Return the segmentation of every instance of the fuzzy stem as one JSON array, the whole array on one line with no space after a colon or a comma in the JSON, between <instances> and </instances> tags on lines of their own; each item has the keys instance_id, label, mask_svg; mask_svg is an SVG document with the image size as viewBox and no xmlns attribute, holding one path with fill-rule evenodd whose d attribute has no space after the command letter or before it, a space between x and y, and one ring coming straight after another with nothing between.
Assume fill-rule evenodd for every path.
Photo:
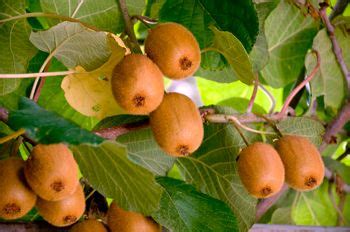
<instances>
[{"instance_id":1,"label":"fuzzy stem","mask_svg":"<svg viewBox=\"0 0 350 232\"><path fill-rule=\"evenodd\" d=\"M5 79L22 78L34 78L39 76L42 77L46 77L61 76L78 73L79 72L73 71L75 70L72 70L68 71L50 72L35 73L31 73L15 74L0 74L0 79Z\"/></svg>"},{"instance_id":2,"label":"fuzzy stem","mask_svg":"<svg viewBox=\"0 0 350 232\"><path fill-rule=\"evenodd\" d=\"M125 25L125 31L128 36L133 44L134 44L135 52L138 53L142 54L142 52L135 35L133 25L127 8L126 1L124 0L118 0L120 9L121 10Z\"/></svg>"},{"instance_id":3,"label":"fuzzy stem","mask_svg":"<svg viewBox=\"0 0 350 232\"><path fill-rule=\"evenodd\" d=\"M258 74L257 72L255 76L254 86L251 98L250 98L246 113L251 113L254 105L254 102L256 98L258 90L259 85L259 81Z\"/></svg>"},{"instance_id":4,"label":"fuzzy stem","mask_svg":"<svg viewBox=\"0 0 350 232\"><path fill-rule=\"evenodd\" d=\"M0 138L0 144L2 144L6 142L16 138L24 134L25 132L25 130L23 129L19 129L19 130L7 136Z\"/></svg>"},{"instance_id":5,"label":"fuzzy stem","mask_svg":"<svg viewBox=\"0 0 350 232\"><path fill-rule=\"evenodd\" d=\"M35 17L40 17L55 18L63 20L61 21L66 21L75 22L79 23L88 28L95 31L100 31L99 29L91 25L85 23L77 19L70 17L56 14L52 13L34 12L32 13L27 13L20 15L14 16L0 20L0 24L2 23L9 22L9 21L21 19Z\"/></svg>"},{"instance_id":6,"label":"fuzzy stem","mask_svg":"<svg viewBox=\"0 0 350 232\"><path fill-rule=\"evenodd\" d=\"M276 105L276 101L273 95L261 84L259 84L259 87L265 94L269 99L271 103L271 106L269 110L269 114L272 114L274 111Z\"/></svg>"},{"instance_id":7,"label":"fuzzy stem","mask_svg":"<svg viewBox=\"0 0 350 232\"><path fill-rule=\"evenodd\" d=\"M303 80L299 85L294 88L287 98L279 114L282 115L286 115L290 104L293 99L302 88L308 83L312 80L318 71L320 66L320 56L318 52L318 51L313 50L316 55L317 59L317 63L316 65L308 77Z\"/></svg>"}]
</instances>

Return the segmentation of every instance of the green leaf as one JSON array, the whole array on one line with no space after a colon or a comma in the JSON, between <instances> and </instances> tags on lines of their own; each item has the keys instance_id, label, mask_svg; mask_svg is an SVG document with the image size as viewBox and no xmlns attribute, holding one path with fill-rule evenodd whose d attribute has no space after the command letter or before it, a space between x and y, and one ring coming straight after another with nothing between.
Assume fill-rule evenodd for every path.
<instances>
[{"instance_id":1,"label":"green leaf","mask_svg":"<svg viewBox=\"0 0 350 232\"><path fill-rule=\"evenodd\" d=\"M327 168L328 168L333 172L331 173L335 173L340 176L345 183L350 184L350 167L336 160L334 160L328 157L323 157L324 162Z\"/></svg>"},{"instance_id":2,"label":"green leaf","mask_svg":"<svg viewBox=\"0 0 350 232\"><path fill-rule=\"evenodd\" d=\"M276 125L278 129L282 132L282 134L296 135L300 135L306 137L313 143L317 146L321 145L323 135L325 130L323 125L320 122L310 118L302 117L288 117L280 122Z\"/></svg>"},{"instance_id":3,"label":"green leaf","mask_svg":"<svg viewBox=\"0 0 350 232\"><path fill-rule=\"evenodd\" d=\"M39 50L50 53L50 56L54 56L68 68L73 68L79 65L88 70L92 70L97 68L107 61L111 53L107 40L107 35L103 32L98 32L92 31L78 23L67 22L63 22L45 31L33 32L31 33L30 40Z\"/></svg>"},{"instance_id":4,"label":"green leaf","mask_svg":"<svg viewBox=\"0 0 350 232\"><path fill-rule=\"evenodd\" d=\"M196 191L193 186L189 185L182 181L166 177L160 177L156 180L165 188L160 203L160 209L156 212L152 214L153 218L172 231L191 232L189 231L208 232L215 232L219 231L224 232L233 232L238 231L238 226L236 220L229 207L222 202L202 193Z\"/></svg>"},{"instance_id":5,"label":"green leaf","mask_svg":"<svg viewBox=\"0 0 350 232\"><path fill-rule=\"evenodd\" d=\"M296 80L302 69L304 64L305 57L307 50L311 47L313 38L317 31L317 22L309 16L304 16L298 8L287 0L281 0L281 1L275 10L273 10L265 22L265 33L268 43L268 48L270 59L268 63L262 71L262 75L265 82L274 88L283 87Z\"/></svg>"},{"instance_id":6,"label":"green leaf","mask_svg":"<svg viewBox=\"0 0 350 232\"><path fill-rule=\"evenodd\" d=\"M30 26L24 18L20 20L12 21L0 24L0 73L25 73L30 59L34 56L37 50L35 48L30 42L28 38L31 30ZM20 0L16 1L10 0L0 0L0 19L4 19L17 16L25 13L25 0ZM21 79L0 79L0 96L11 93L19 87Z\"/></svg>"},{"instance_id":7,"label":"green leaf","mask_svg":"<svg viewBox=\"0 0 350 232\"><path fill-rule=\"evenodd\" d=\"M256 4L256 8L259 20L259 33L257 37L256 41L249 55L253 68L254 72L259 71L265 67L268 62L269 59L268 48L267 40L265 34L265 21L268 16L271 12L276 6L276 0L267 0Z\"/></svg>"},{"instance_id":8,"label":"green leaf","mask_svg":"<svg viewBox=\"0 0 350 232\"><path fill-rule=\"evenodd\" d=\"M240 41L232 34L230 32L220 31L214 27L210 27L214 34L213 43L207 49L216 51L223 55L229 64L231 68L232 74L234 79L238 79L243 82L247 84L252 84L253 80L255 79L254 75L252 71L252 67L250 62L249 57Z\"/></svg>"},{"instance_id":9,"label":"green leaf","mask_svg":"<svg viewBox=\"0 0 350 232\"><path fill-rule=\"evenodd\" d=\"M21 128L25 129L28 136L40 143L47 144L64 142L70 144L79 144L84 143L97 144L101 143L103 139L89 132L66 120L53 112L47 111L37 105L29 99L22 97L19 103L19 110L11 111L9 117L9 124L12 129L17 130Z\"/></svg>"},{"instance_id":10,"label":"green leaf","mask_svg":"<svg viewBox=\"0 0 350 232\"><path fill-rule=\"evenodd\" d=\"M14 91L10 93L3 96L0 96L0 106L3 107L7 108L9 110L14 110L18 109L18 103L20 98L29 94L28 91L30 91L33 81L32 79L24 79L20 82L20 86ZM1 83L1 78L0 81Z\"/></svg>"},{"instance_id":11,"label":"green leaf","mask_svg":"<svg viewBox=\"0 0 350 232\"><path fill-rule=\"evenodd\" d=\"M144 122L148 120L148 118L147 116L139 115L116 115L118 116L114 116L108 117L104 119L97 124L94 129L96 130L101 129L107 128L115 126L119 126L124 124L135 123L140 123Z\"/></svg>"},{"instance_id":12,"label":"green leaf","mask_svg":"<svg viewBox=\"0 0 350 232\"><path fill-rule=\"evenodd\" d=\"M168 155L160 149L156 142L150 129L140 129L142 130L132 131L124 135L118 137L117 141L127 146L128 156L131 160L155 174L164 176L174 164L175 158Z\"/></svg>"},{"instance_id":13,"label":"green leaf","mask_svg":"<svg viewBox=\"0 0 350 232\"><path fill-rule=\"evenodd\" d=\"M324 96L324 100L325 106L331 108L335 111L340 108L347 92L346 83L344 76L341 70L333 51L333 46L325 28L324 30L319 31L313 42L313 48L319 52L321 61L319 70L311 82L311 92L313 97ZM339 25L335 30L335 36L338 42L341 47L342 51L350 51L350 33L348 32ZM305 65L307 69L307 73L310 73L316 65L316 56L310 53L306 58ZM348 66L350 66L350 56L349 52L343 52L344 59Z\"/></svg>"},{"instance_id":14,"label":"green leaf","mask_svg":"<svg viewBox=\"0 0 350 232\"><path fill-rule=\"evenodd\" d=\"M47 78L43 87L41 90L41 94L38 101L39 105L47 110L53 111L66 119L70 120L85 129L90 130L95 126L98 121L95 117L89 117L85 116L78 112L69 105L65 98L64 93L61 87L61 83L64 77L60 75L60 77ZM58 59L53 58L50 66L49 71L61 71L67 69L61 63L56 60Z\"/></svg>"},{"instance_id":15,"label":"green leaf","mask_svg":"<svg viewBox=\"0 0 350 232\"><path fill-rule=\"evenodd\" d=\"M96 146L85 144L69 147L71 148L78 163L82 173L92 186L106 197L112 198L116 201L118 205L127 210L140 212L146 215L149 215L158 209L160 199L162 192L162 188L155 182L155 177L152 173L128 160L127 155L127 151L125 147L119 143L112 141L106 141Z\"/></svg>"},{"instance_id":16,"label":"green leaf","mask_svg":"<svg viewBox=\"0 0 350 232\"><path fill-rule=\"evenodd\" d=\"M330 199L330 195L328 193L328 182L324 182L318 189L310 192L302 192L298 194L292 209L292 218L294 222L298 225L310 225L335 226L337 221L337 213Z\"/></svg>"},{"instance_id":17,"label":"green leaf","mask_svg":"<svg viewBox=\"0 0 350 232\"><path fill-rule=\"evenodd\" d=\"M279 208L274 211L271 218L271 224L286 224L290 225L294 224L294 223L291 216L291 207L282 207L284 208Z\"/></svg>"},{"instance_id":18,"label":"green leaf","mask_svg":"<svg viewBox=\"0 0 350 232\"><path fill-rule=\"evenodd\" d=\"M255 213L256 199L250 196L243 186L238 176L236 164L236 158L240 148L244 147L244 143L238 133L232 125L225 125L211 124L205 126L205 136L201 147L193 154L189 157L177 158L177 164L186 181L194 185L200 191L223 201L228 204L233 211L237 219L239 225L240 231L247 231L255 221ZM226 108L220 108L220 113L233 113L232 109Z\"/></svg>"},{"instance_id":19,"label":"green leaf","mask_svg":"<svg viewBox=\"0 0 350 232\"><path fill-rule=\"evenodd\" d=\"M78 0L62 0L58 1L46 0L40 0L41 6L44 12L48 12L71 17L75 18L81 21L94 26L98 28L103 31L107 31L117 33L122 32L124 25L117 1L113 0L98 0L100 1L86 0L82 1ZM145 0L126 0L128 11L130 15L141 15L145 5ZM51 26L58 23L60 20L50 19L49 22ZM82 2L80 6L78 2Z\"/></svg>"},{"instance_id":20,"label":"green leaf","mask_svg":"<svg viewBox=\"0 0 350 232\"><path fill-rule=\"evenodd\" d=\"M159 13L160 21L172 21L177 22L187 27L194 34L198 41L202 49L210 45L212 41L213 35L210 30L208 30L209 25L213 25L222 31L227 31L233 33L241 42L248 52L250 51L255 41L258 31L258 20L255 8L251 0L235 0L237 1L223 0L219 4L214 0L189 0L185 1L169 0L164 3Z\"/></svg>"}]
</instances>

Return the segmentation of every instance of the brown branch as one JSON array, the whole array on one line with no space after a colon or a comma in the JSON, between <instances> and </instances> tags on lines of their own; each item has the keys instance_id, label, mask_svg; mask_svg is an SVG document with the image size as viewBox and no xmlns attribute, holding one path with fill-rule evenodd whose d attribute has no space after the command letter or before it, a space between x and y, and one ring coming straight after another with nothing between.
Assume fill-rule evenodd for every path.
<instances>
[{"instance_id":1,"label":"brown branch","mask_svg":"<svg viewBox=\"0 0 350 232\"><path fill-rule=\"evenodd\" d=\"M136 53L142 53L141 49L138 43L135 33L134 34L133 24L131 20L130 16L128 12L127 5L125 0L118 0L120 10L121 10L125 25L125 31L128 36L129 37L131 42L133 43L134 47Z\"/></svg>"},{"instance_id":2,"label":"brown branch","mask_svg":"<svg viewBox=\"0 0 350 232\"><path fill-rule=\"evenodd\" d=\"M93 131L95 134L103 138L111 140L115 140L118 137L129 132L133 131L138 130L149 127L149 121L142 121L142 122L126 124L118 126L111 127L109 128L105 128Z\"/></svg>"},{"instance_id":3,"label":"brown branch","mask_svg":"<svg viewBox=\"0 0 350 232\"><path fill-rule=\"evenodd\" d=\"M323 137L323 141L321 145L320 150L323 151L326 147L329 144L333 142L334 142L336 134L338 134L343 128L345 124L349 121L350 121L350 101L347 101L346 103L338 114L336 118L327 126L326 131Z\"/></svg>"},{"instance_id":4,"label":"brown branch","mask_svg":"<svg viewBox=\"0 0 350 232\"><path fill-rule=\"evenodd\" d=\"M350 0L338 0L336 4L333 9L332 13L330 14L329 19L331 20L338 16L339 15L341 15L344 11L348 5L349 3L350 5Z\"/></svg>"},{"instance_id":5,"label":"brown branch","mask_svg":"<svg viewBox=\"0 0 350 232\"><path fill-rule=\"evenodd\" d=\"M335 36L335 29L333 25L331 23L328 17L326 12L328 5L326 4L321 4L321 7L319 12L322 19L326 27L331 41L333 46L333 51L345 77L348 85L348 90L350 90L350 73L347 67L342 54L342 50Z\"/></svg>"}]
</instances>

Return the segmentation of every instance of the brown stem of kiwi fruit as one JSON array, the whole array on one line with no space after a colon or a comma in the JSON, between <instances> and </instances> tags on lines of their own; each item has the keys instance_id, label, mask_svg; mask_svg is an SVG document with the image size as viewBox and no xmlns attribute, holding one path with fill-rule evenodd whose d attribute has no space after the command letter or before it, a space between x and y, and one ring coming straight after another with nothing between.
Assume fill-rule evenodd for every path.
<instances>
[{"instance_id":1,"label":"brown stem of kiwi fruit","mask_svg":"<svg viewBox=\"0 0 350 232\"><path fill-rule=\"evenodd\" d=\"M125 31L128 36L133 44L134 45L133 49L135 53L143 54L142 53L142 51L139 45L134 32L133 24L130 17L125 0L118 0L120 10L121 10L125 25Z\"/></svg>"},{"instance_id":2,"label":"brown stem of kiwi fruit","mask_svg":"<svg viewBox=\"0 0 350 232\"><path fill-rule=\"evenodd\" d=\"M233 125L237 131L240 135L242 139L246 145L247 146L251 145L250 144L249 142L243 133L240 128L236 123L235 121L231 121Z\"/></svg>"},{"instance_id":3,"label":"brown stem of kiwi fruit","mask_svg":"<svg viewBox=\"0 0 350 232\"><path fill-rule=\"evenodd\" d=\"M259 75L257 72L255 75L254 87L252 95L249 101L248 106L246 111L247 113L251 113L254 105L255 100L257 95L259 84Z\"/></svg>"}]
</instances>

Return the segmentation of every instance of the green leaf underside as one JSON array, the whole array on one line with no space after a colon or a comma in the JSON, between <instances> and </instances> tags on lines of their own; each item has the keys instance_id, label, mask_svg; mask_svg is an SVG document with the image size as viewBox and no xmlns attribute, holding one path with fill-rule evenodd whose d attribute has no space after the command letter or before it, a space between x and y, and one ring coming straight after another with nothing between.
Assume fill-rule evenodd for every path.
<instances>
[{"instance_id":1,"label":"green leaf underside","mask_svg":"<svg viewBox=\"0 0 350 232\"><path fill-rule=\"evenodd\" d=\"M317 146L319 146L320 145L322 141L322 137L324 133L325 129L324 127L320 122L310 118L302 117L288 117L280 122L276 125L279 130L280 130L282 134L295 135L299 135L303 136L307 138L313 143Z\"/></svg>"},{"instance_id":2,"label":"green leaf underside","mask_svg":"<svg viewBox=\"0 0 350 232\"><path fill-rule=\"evenodd\" d=\"M207 195L196 191L194 187L185 183L185 182L167 177L160 177L156 180L165 188L160 203L160 209L152 215L156 221L173 231L177 231L188 232L192 231L205 232L210 232L224 231L231 232L238 231L238 226L236 220L229 207L224 203Z\"/></svg>"},{"instance_id":3,"label":"green leaf underside","mask_svg":"<svg viewBox=\"0 0 350 232\"><path fill-rule=\"evenodd\" d=\"M330 107L336 110L336 109L340 108L346 94L346 84L344 76L334 54L332 44L327 33L326 29L322 29L324 30L319 31L314 40L313 44L313 48L319 52L321 61L319 70L311 82L311 90L314 97L320 96L324 96L324 100L326 107ZM340 26L335 28L335 36L342 50L343 51L350 51L350 33L344 29ZM308 54L305 63L306 68L308 73L312 71L316 64L316 57L312 54ZM350 56L349 52L342 52L344 59L348 66L350 65Z\"/></svg>"},{"instance_id":4,"label":"green leaf underside","mask_svg":"<svg viewBox=\"0 0 350 232\"><path fill-rule=\"evenodd\" d=\"M175 158L168 155L160 149L160 148L153 137L152 132L149 128L139 130L135 131L132 131L124 135L118 136L117 141L127 146L128 156L131 160L155 174L164 176L174 164Z\"/></svg>"},{"instance_id":5,"label":"green leaf underside","mask_svg":"<svg viewBox=\"0 0 350 232\"><path fill-rule=\"evenodd\" d=\"M259 33L257 37L256 41L249 55L253 68L255 72L260 70L265 67L268 62L269 59L268 48L267 40L265 34L265 21L268 16L271 12L276 6L276 0L269 0L256 4L256 8L259 20Z\"/></svg>"},{"instance_id":6,"label":"green leaf underside","mask_svg":"<svg viewBox=\"0 0 350 232\"><path fill-rule=\"evenodd\" d=\"M81 21L94 26L102 30L117 33L122 32L124 25L117 1L113 0L101 0L97 1L93 0L84 0L78 9L79 0L40 0L41 5L43 12L55 13L61 15L73 17ZM145 1L141 0L128 0L126 1L128 9L130 15L134 15L136 14L141 15L145 5ZM56 19L49 19L48 21L51 26L60 22Z\"/></svg>"},{"instance_id":7,"label":"green leaf underside","mask_svg":"<svg viewBox=\"0 0 350 232\"><path fill-rule=\"evenodd\" d=\"M127 157L127 151L124 145L113 141L106 141L96 146L85 144L69 147L71 148L78 163L82 173L92 186L106 197L114 199L120 207L130 211L135 211L143 213L145 215L149 215L158 209L160 198L162 193L162 189L156 182L155 177L152 173L130 161Z\"/></svg>"},{"instance_id":8,"label":"green leaf underside","mask_svg":"<svg viewBox=\"0 0 350 232\"><path fill-rule=\"evenodd\" d=\"M224 125L213 124L205 126L205 136L201 147L193 154L189 157L177 159L177 164L186 181L193 184L198 190L222 201L228 204L234 213L237 219L239 225L240 231L247 231L255 221L255 208L257 201L252 197L248 193L244 188L238 176L236 165L236 158L241 147L244 147L244 143L236 130L230 125ZM221 108L220 111L225 111L229 108L225 109Z\"/></svg>"},{"instance_id":9,"label":"green leaf underside","mask_svg":"<svg viewBox=\"0 0 350 232\"><path fill-rule=\"evenodd\" d=\"M252 84L253 80L255 79L252 71L252 67L250 62L249 57L241 43L234 35L228 32L220 31L214 27L210 27L214 34L213 43L208 49L216 51L222 54L225 58L229 64L233 75L235 79L238 79L243 82L247 84Z\"/></svg>"},{"instance_id":10,"label":"green leaf underside","mask_svg":"<svg viewBox=\"0 0 350 232\"><path fill-rule=\"evenodd\" d=\"M187 27L194 35L198 41L201 48L206 48L212 44L214 36L212 32L208 29L211 25L217 28L221 31L226 31L235 35L247 51L250 51L255 42L259 27L257 15L255 8L251 0L239 0L235 1L225 0L217 4L215 0L193 0L180 2L175 0L168 0L163 5L159 13L160 21L171 21L179 23ZM203 54L202 57L201 67L199 71L196 75L212 80L220 82L232 82L236 80L232 75L232 71L223 57L218 54Z\"/></svg>"},{"instance_id":11,"label":"green leaf underside","mask_svg":"<svg viewBox=\"0 0 350 232\"><path fill-rule=\"evenodd\" d=\"M306 53L309 48L311 48L313 38L317 31L317 22L309 16L304 16L296 6L286 0L281 0L278 6L271 13L265 22L265 33L268 43L268 49L270 58L268 63L262 71L263 80L271 86L276 88L283 87L296 80L303 67Z\"/></svg>"},{"instance_id":12,"label":"green leaf underside","mask_svg":"<svg viewBox=\"0 0 350 232\"><path fill-rule=\"evenodd\" d=\"M103 139L86 130L82 129L73 123L61 117L53 112L47 111L37 105L29 99L22 97L19 103L19 110L11 111L9 117L9 124L12 129L17 130L21 128L25 129L28 136L39 143L46 144L56 143L79 144L83 143L96 144L103 142Z\"/></svg>"},{"instance_id":13,"label":"green leaf underside","mask_svg":"<svg viewBox=\"0 0 350 232\"><path fill-rule=\"evenodd\" d=\"M294 205L296 206L293 208L291 213L293 221L298 225L335 226L337 221L337 213L330 199L330 196L328 192L328 187L329 183L324 183L316 190L309 192L301 192L299 196L297 195Z\"/></svg>"},{"instance_id":14,"label":"green leaf underside","mask_svg":"<svg viewBox=\"0 0 350 232\"><path fill-rule=\"evenodd\" d=\"M31 30L30 26L24 18L20 20L12 21L0 24L0 73L25 73L27 69L29 61L35 54L37 50L35 48L30 42L28 38ZM20 0L16 1L10 0L0 0L0 19L3 19L23 14L25 13L25 0ZM0 96L8 94L12 92L18 88L21 82L21 79L0 79Z\"/></svg>"},{"instance_id":15,"label":"green leaf underside","mask_svg":"<svg viewBox=\"0 0 350 232\"><path fill-rule=\"evenodd\" d=\"M45 31L33 32L31 33L30 40L36 47L42 51L49 53L63 63L67 68L73 68L79 65L83 67L86 70L90 71L99 67L107 61L111 53L107 40L106 33L93 31L83 26L79 23L63 22Z\"/></svg>"}]
</instances>

